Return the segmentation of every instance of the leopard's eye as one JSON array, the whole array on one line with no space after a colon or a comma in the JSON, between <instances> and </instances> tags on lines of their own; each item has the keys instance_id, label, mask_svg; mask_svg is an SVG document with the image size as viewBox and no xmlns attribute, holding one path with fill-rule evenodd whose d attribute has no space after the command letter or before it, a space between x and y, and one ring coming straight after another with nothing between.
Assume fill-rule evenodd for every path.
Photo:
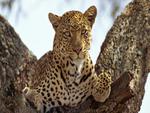
<instances>
[{"instance_id":1,"label":"leopard's eye","mask_svg":"<svg viewBox=\"0 0 150 113\"><path fill-rule=\"evenodd\" d=\"M85 28L84 30L81 31L81 34L85 34L86 32Z\"/></svg>"},{"instance_id":2,"label":"leopard's eye","mask_svg":"<svg viewBox=\"0 0 150 113\"><path fill-rule=\"evenodd\" d=\"M65 37L70 37L71 35L69 31L65 31L64 34Z\"/></svg>"},{"instance_id":3,"label":"leopard's eye","mask_svg":"<svg viewBox=\"0 0 150 113\"><path fill-rule=\"evenodd\" d=\"M88 37L88 31L84 29L85 30L80 31L82 32L80 33L86 37Z\"/></svg>"}]
</instances>

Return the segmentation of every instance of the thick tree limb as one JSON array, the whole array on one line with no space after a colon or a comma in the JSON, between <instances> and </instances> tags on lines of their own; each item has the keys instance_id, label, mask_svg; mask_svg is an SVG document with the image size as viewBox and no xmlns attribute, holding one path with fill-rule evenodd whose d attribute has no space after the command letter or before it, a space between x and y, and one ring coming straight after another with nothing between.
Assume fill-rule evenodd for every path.
<instances>
[{"instance_id":1,"label":"thick tree limb","mask_svg":"<svg viewBox=\"0 0 150 113\"><path fill-rule=\"evenodd\" d=\"M24 84L25 84L25 81L19 81L21 80L20 77L24 78L23 71L25 71L27 75L29 71L27 69L25 70L26 65L30 62L34 61L35 58L30 52L27 48L22 42L19 37L15 32L13 28L10 25L4 18L0 16L0 112L3 113L31 113L27 111L31 111L30 109L26 108L25 107L22 102L22 99L21 92L19 92Z\"/></svg>"},{"instance_id":2,"label":"thick tree limb","mask_svg":"<svg viewBox=\"0 0 150 113\"><path fill-rule=\"evenodd\" d=\"M101 73L103 71L108 71L112 76L113 80L112 87L112 91L110 97L103 103L99 103L95 102L93 98L89 97L86 102L81 105L74 108L64 107L54 109L59 110L65 113L120 113L137 113L140 109L141 103L144 93L144 86L146 81L147 75L150 69L150 7L150 0L135 0L129 4L121 15L115 20L114 24L108 33L104 42L101 48L101 52L98 57L96 65L96 69L97 73ZM23 102L23 99L21 94L21 90L24 86L28 78L34 70L31 65L36 61L36 59L22 42L19 37L14 30L6 20L2 17L0 17L0 106L0 113L36 113L30 106L26 106Z\"/></svg>"}]
</instances>

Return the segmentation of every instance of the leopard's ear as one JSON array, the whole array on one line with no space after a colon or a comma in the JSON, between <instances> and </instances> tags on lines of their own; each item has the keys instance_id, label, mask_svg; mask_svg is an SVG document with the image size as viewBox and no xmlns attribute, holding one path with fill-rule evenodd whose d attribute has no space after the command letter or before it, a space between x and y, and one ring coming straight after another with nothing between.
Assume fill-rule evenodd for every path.
<instances>
[{"instance_id":1,"label":"leopard's ear","mask_svg":"<svg viewBox=\"0 0 150 113\"><path fill-rule=\"evenodd\" d=\"M52 25L55 30L55 32L58 26L60 21L60 17L52 13L49 13L48 16L50 21Z\"/></svg>"},{"instance_id":2,"label":"leopard's ear","mask_svg":"<svg viewBox=\"0 0 150 113\"><path fill-rule=\"evenodd\" d=\"M92 6L90 7L86 10L84 14L86 16L84 17L88 17L87 18L90 23L92 28L93 23L94 24L97 13L97 10L95 6Z\"/></svg>"}]
</instances>

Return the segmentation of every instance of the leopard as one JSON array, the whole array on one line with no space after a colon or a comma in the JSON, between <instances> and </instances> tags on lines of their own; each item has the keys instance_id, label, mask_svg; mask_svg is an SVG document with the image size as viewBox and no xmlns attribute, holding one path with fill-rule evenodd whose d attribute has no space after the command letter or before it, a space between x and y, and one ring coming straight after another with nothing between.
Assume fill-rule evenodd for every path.
<instances>
[{"instance_id":1,"label":"leopard","mask_svg":"<svg viewBox=\"0 0 150 113\"><path fill-rule=\"evenodd\" d=\"M29 81L28 85L23 89L23 95L26 101L32 104L33 107L40 113L46 113L51 109L55 107L64 106L75 107L83 103L90 96L94 97L95 101L99 102L103 102L109 97L111 90L111 75L104 71L98 75L95 71L94 65L90 56L89 51L91 47L92 39L92 28L97 14L97 10L95 6L91 6L83 13L79 11L74 10L66 12L61 16L51 13L48 14L49 19L54 29L55 33L53 44L53 50L49 51L38 60L35 65L35 70Z\"/></svg>"}]
</instances>

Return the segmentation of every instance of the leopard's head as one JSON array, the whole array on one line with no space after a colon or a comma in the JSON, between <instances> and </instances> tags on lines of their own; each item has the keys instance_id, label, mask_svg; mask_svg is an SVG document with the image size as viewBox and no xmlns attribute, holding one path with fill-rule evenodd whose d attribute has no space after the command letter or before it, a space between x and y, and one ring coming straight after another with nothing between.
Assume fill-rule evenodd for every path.
<instances>
[{"instance_id":1,"label":"leopard's head","mask_svg":"<svg viewBox=\"0 0 150 113\"><path fill-rule=\"evenodd\" d=\"M68 56L72 58L73 60L80 59L85 59L88 54L88 50L90 49L91 43L91 33L92 27L94 23L97 12L96 7L94 6L89 7L84 13L82 13L78 11L69 11L62 15L63 16L58 16L54 14L50 13L49 14L49 19L56 33L55 34L53 49L53 50L58 52L66 56Z\"/></svg>"}]
</instances>

